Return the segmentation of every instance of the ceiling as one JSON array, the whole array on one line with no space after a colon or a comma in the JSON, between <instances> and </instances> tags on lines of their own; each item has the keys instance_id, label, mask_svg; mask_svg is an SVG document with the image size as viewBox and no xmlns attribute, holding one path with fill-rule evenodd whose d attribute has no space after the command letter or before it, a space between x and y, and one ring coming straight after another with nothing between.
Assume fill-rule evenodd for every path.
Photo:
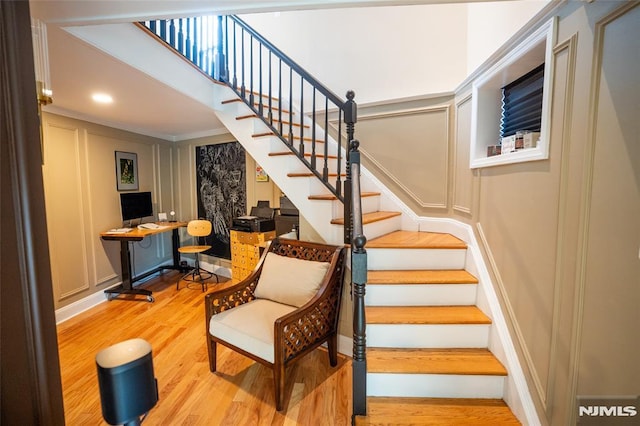
<instances>
[{"instance_id":1,"label":"ceiling","mask_svg":"<svg viewBox=\"0 0 640 426\"><path fill-rule=\"evenodd\" d=\"M258 0L161 1L143 0L113 1L95 0L31 0L30 5L32 16L47 23L48 45L53 104L43 107L46 111L89 121L171 141L177 141L227 132L209 108L77 38L63 29L66 26L138 21L150 18L165 18L214 13L221 14L336 7L371 6L459 2L457 0L405 1L383 0L355 0L350 1L332 0L282 0L278 1ZM106 105L95 103L90 97L94 92L107 92L113 97L114 103Z\"/></svg>"}]
</instances>

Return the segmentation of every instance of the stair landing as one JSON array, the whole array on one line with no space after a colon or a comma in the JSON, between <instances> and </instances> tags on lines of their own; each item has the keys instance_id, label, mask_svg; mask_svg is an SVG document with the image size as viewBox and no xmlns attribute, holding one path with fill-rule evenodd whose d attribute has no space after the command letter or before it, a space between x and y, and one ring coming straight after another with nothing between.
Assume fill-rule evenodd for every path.
<instances>
[{"instance_id":1,"label":"stair landing","mask_svg":"<svg viewBox=\"0 0 640 426\"><path fill-rule=\"evenodd\" d=\"M421 248L444 249L466 249L467 246L465 242L452 235L443 233L424 232L406 231L400 230L373 239L367 242L366 248L401 248L412 249Z\"/></svg>"},{"instance_id":2,"label":"stair landing","mask_svg":"<svg viewBox=\"0 0 640 426\"><path fill-rule=\"evenodd\" d=\"M406 398L384 397L367 397L368 416L358 416L355 420L355 426L373 426L392 425L396 426L443 425L495 426L520 425L520 423L503 401L499 399L460 399L438 398Z\"/></svg>"}]
</instances>

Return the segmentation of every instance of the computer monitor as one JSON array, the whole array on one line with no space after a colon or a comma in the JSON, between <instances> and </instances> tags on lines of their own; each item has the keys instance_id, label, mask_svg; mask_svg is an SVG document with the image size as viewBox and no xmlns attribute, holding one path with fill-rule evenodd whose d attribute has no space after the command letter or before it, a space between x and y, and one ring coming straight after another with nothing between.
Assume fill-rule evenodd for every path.
<instances>
[{"instance_id":1,"label":"computer monitor","mask_svg":"<svg viewBox=\"0 0 640 426\"><path fill-rule=\"evenodd\" d=\"M122 217L123 221L127 221L141 218L153 215L152 199L151 192L129 192L125 193L121 193L120 196Z\"/></svg>"}]
</instances>

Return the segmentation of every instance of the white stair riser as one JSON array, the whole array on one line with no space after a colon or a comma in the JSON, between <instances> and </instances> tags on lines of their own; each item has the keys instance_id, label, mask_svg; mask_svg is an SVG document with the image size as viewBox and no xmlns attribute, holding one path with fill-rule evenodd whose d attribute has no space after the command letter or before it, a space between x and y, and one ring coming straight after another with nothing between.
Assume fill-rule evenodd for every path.
<instances>
[{"instance_id":1,"label":"white stair riser","mask_svg":"<svg viewBox=\"0 0 640 426\"><path fill-rule=\"evenodd\" d=\"M401 221L401 216L395 216L390 218L383 220L378 221L363 225L363 230L364 234L368 240L387 234L400 229ZM372 265L371 260L368 260L370 266ZM383 267L378 269L384 269Z\"/></svg>"},{"instance_id":2,"label":"white stair riser","mask_svg":"<svg viewBox=\"0 0 640 426\"><path fill-rule=\"evenodd\" d=\"M367 373L367 396L417 397L462 398L503 398L505 376L465 375L421 374Z\"/></svg>"},{"instance_id":3,"label":"white stair riser","mask_svg":"<svg viewBox=\"0 0 640 426\"><path fill-rule=\"evenodd\" d=\"M447 269L463 269L465 264L466 254L466 249L392 249L370 248L367 250L368 254L369 269L376 270L413 270L434 269L438 270ZM365 234L369 240L370 238L369 234Z\"/></svg>"},{"instance_id":4,"label":"white stair riser","mask_svg":"<svg viewBox=\"0 0 640 426\"><path fill-rule=\"evenodd\" d=\"M299 160L297 156L291 155L286 156L291 159L290 166L290 172L294 172L306 173L310 170ZM329 158L327 162L328 172L333 174L337 173L337 159ZM318 172L322 174L325 164L323 157L316 157L316 163L315 168ZM304 157L307 162L311 163L311 156ZM344 164L341 165L342 169L341 173L344 173ZM336 177L329 177L330 180L336 179Z\"/></svg>"},{"instance_id":5,"label":"white stair riser","mask_svg":"<svg viewBox=\"0 0 640 426\"><path fill-rule=\"evenodd\" d=\"M365 300L366 306L440 306L463 305L468 306L475 305L476 300L477 284L431 284L385 285L378 284L374 285L367 285Z\"/></svg>"},{"instance_id":6,"label":"white stair riser","mask_svg":"<svg viewBox=\"0 0 640 426\"><path fill-rule=\"evenodd\" d=\"M270 138L270 141L269 141L271 152L287 152L291 151L289 146L277 136L273 135L273 137L265 136L253 138L259 140ZM334 145L330 143L327 148L328 154L336 156L337 149ZM305 141L304 145L305 153L312 153L312 145L310 141ZM324 144L316 144L316 154L324 154ZM293 140L293 147L299 152L299 140ZM342 173L344 173L344 164L345 162L344 157L341 157L342 169Z\"/></svg>"},{"instance_id":7,"label":"white stair riser","mask_svg":"<svg viewBox=\"0 0 640 426\"><path fill-rule=\"evenodd\" d=\"M445 324L429 325L415 324L367 324L366 333L366 344L370 347L427 348L487 348L490 324Z\"/></svg>"},{"instance_id":8,"label":"white stair riser","mask_svg":"<svg viewBox=\"0 0 640 426\"><path fill-rule=\"evenodd\" d=\"M361 197L361 208L363 213L371 213L379 211L379 196L370 196L366 197ZM344 218L344 207L342 203L334 199L333 204L333 218Z\"/></svg>"}]
</instances>

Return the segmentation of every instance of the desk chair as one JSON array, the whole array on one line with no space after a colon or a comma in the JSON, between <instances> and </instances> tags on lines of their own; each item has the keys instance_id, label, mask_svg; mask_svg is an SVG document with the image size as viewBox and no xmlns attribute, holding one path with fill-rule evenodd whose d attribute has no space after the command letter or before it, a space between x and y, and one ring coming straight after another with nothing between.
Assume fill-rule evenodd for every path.
<instances>
[{"instance_id":1,"label":"desk chair","mask_svg":"<svg viewBox=\"0 0 640 426\"><path fill-rule=\"evenodd\" d=\"M179 290L179 285L181 280L192 282L200 282L202 286L202 291L204 292L206 288L206 284L205 280L214 276L216 277L216 282L220 282L217 275L201 268L199 262L199 254L211 248L211 245L189 245L177 248L180 253L195 255L195 260L194 267L188 272L178 279L176 285L176 289ZM187 233L196 238L196 243L200 243L200 238L210 235L212 231L212 225L210 221L206 220L191 220L187 226Z\"/></svg>"}]
</instances>

